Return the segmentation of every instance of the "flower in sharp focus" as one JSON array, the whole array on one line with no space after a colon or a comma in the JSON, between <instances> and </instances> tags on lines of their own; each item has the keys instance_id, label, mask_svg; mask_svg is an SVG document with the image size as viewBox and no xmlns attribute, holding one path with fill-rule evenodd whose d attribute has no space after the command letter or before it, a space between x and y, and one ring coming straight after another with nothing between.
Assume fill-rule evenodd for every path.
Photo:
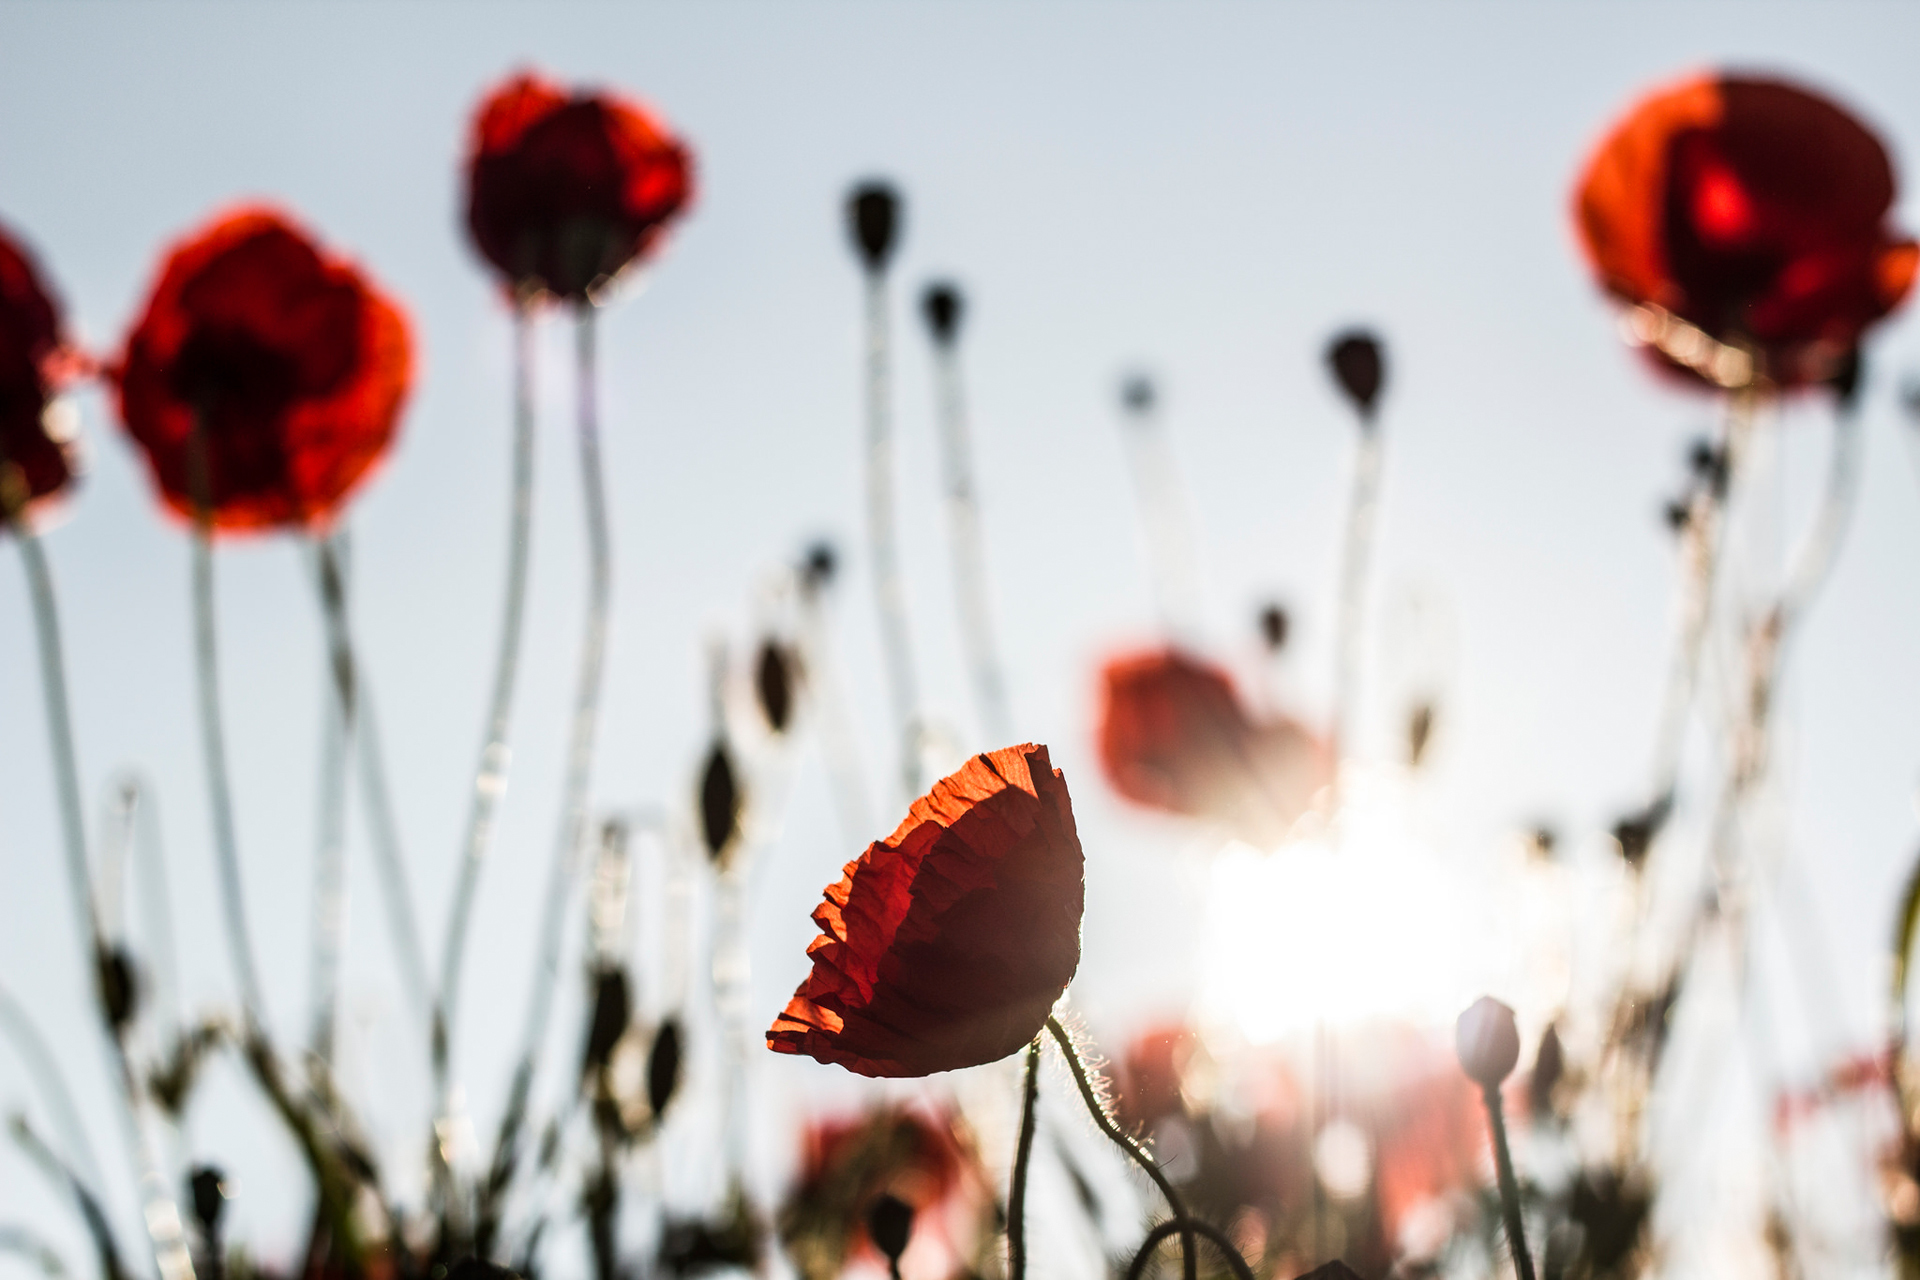
<instances>
[{"instance_id":1,"label":"flower in sharp focus","mask_svg":"<svg viewBox=\"0 0 1920 1280\"><path fill-rule=\"evenodd\" d=\"M480 254L503 276L511 291L538 289L572 301L584 300L628 266L651 255L668 225L690 204L694 187L692 154L645 106L605 93L571 93L532 74L520 74L493 90L482 102L473 120L467 166L467 225Z\"/></svg>"},{"instance_id":2,"label":"flower in sharp focus","mask_svg":"<svg viewBox=\"0 0 1920 1280\"><path fill-rule=\"evenodd\" d=\"M56 367L62 349L59 307L24 247L0 229L0 518L17 503L26 507L61 494L73 481L78 464L71 443L48 429L47 409L57 388Z\"/></svg>"},{"instance_id":3,"label":"flower in sharp focus","mask_svg":"<svg viewBox=\"0 0 1920 1280\"><path fill-rule=\"evenodd\" d=\"M1243 839L1265 849L1279 844L1332 778L1332 759L1324 744L1308 728L1282 715L1258 721L1244 709L1225 671L1170 647L1120 656L1103 668L1104 704L1098 728L1099 754L1108 780L1121 795L1139 804L1222 823Z\"/></svg>"},{"instance_id":4,"label":"flower in sharp focus","mask_svg":"<svg viewBox=\"0 0 1920 1280\"><path fill-rule=\"evenodd\" d=\"M1898 306L1912 287L1920 249L1888 223L1896 185L1886 149L1869 129L1838 105L1796 86L1774 80L1711 75L1691 78L1649 94L1615 125L1590 158L1575 193L1575 225L1589 263L1605 290L1642 311L1635 326L1671 367L1692 370L1724 385L1738 385L1740 372L1714 371L1709 351L1716 343L1751 350L1775 385L1794 386L1824 381L1870 325Z\"/></svg>"},{"instance_id":5,"label":"flower in sharp focus","mask_svg":"<svg viewBox=\"0 0 1920 1280\"><path fill-rule=\"evenodd\" d=\"M403 312L353 265L326 254L305 231L276 210L248 206L222 215L172 248L115 370L121 419L143 453L166 506L189 519L204 511L214 529L231 532L325 525L390 448L412 376L412 342Z\"/></svg>"},{"instance_id":6,"label":"flower in sharp focus","mask_svg":"<svg viewBox=\"0 0 1920 1280\"><path fill-rule=\"evenodd\" d=\"M914 1077L988 1063L1013 1054L1036 1036L1079 965L1084 860L1066 784L1043 746L1027 744L976 756L917 800L895 832L850 863L812 916L824 932L808 947L814 968L766 1035L769 1049L813 1057L871 1077Z\"/></svg>"}]
</instances>

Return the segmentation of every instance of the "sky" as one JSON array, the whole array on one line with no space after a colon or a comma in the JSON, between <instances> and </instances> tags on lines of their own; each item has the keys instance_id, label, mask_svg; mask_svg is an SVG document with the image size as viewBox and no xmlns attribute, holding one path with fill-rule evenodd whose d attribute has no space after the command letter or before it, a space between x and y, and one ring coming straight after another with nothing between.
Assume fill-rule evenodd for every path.
<instances>
[{"instance_id":1,"label":"sky","mask_svg":"<svg viewBox=\"0 0 1920 1280\"><path fill-rule=\"evenodd\" d=\"M907 199L893 288L901 525L916 663L929 709L967 749L986 745L964 679L942 519L928 351L912 300L935 274L960 280L970 301L963 350L995 612L1020 734L1048 744L1073 787L1089 864L1085 953L1073 997L1096 1033L1124 1034L1185 1001L1202 979L1210 864L1192 828L1126 808L1102 786L1090 739L1099 662L1158 635L1114 400L1123 370L1150 369L1201 563L1199 642L1308 717L1327 711L1337 542L1355 432L1318 358L1330 333L1364 321L1389 342L1384 492L1358 743L1364 756L1394 757L1405 688L1428 679L1442 688L1433 763L1413 782L1424 840L1447 866L1480 866L1536 821L1556 825L1573 860L1603 857L1602 831L1641 795L1673 622L1674 545L1658 516L1716 405L1648 375L1582 267L1567 218L1570 185L1596 133L1641 90L1700 67L1778 71L1831 93L1879 129L1906 175L1920 146L1919 10L1857 3L496 3L10 1L0 7L0 221L34 248L84 341L111 352L137 311L164 245L238 199L280 202L405 302L423 355L397 449L350 509L356 635L381 721L411 882L436 954L479 737L504 570L510 333L505 308L462 233L459 170L468 112L489 85L520 66L641 95L689 141L698 161L697 203L644 278L629 280L602 316L604 430L615 539L615 619L593 792L595 811L686 813L710 721L710 644L751 647L782 571L813 538L832 537L847 566L830 605L835 652L860 733L877 836L897 816L860 501L860 280L840 220L849 183L884 174ZM1790 1055L1789 1072L1868 1044L1880 1024L1893 897L1913 855L1920 684L1912 675L1920 490L1897 388L1920 361L1913 321L1894 317L1869 347L1862 493L1841 561L1792 651L1781 704L1779 885L1822 969L1829 1018ZM187 537L161 513L105 396L76 394L92 467L46 545L58 583L84 788L91 801L133 769L157 794L187 1004L229 1002L192 693ZM458 1058L481 1129L499 1109L532 963L531 908L547 875L584 584L568 334L557 319L542 327L533 581L511 787L479 905ZM279 535L222 545L217 562L222 673L248 897L274 1026L289 1043L306 1021L307 927L323 687L320 621L299 542ZM67 900L20 558L0 552L0 979L43 1028L84 1103L103 1164L119 1154ZM769 766L752 934L754 1019L769 1019L804 972L812 903L849 857L813 736ZM344 1070L383 1140L414 1144L426 1070L395 987L364 837L356 818ZM220 1074L193 1137L237 1168L236 1231L284 1252L301 1236L291 1154L253 1141L262 1117L237 1075ZM1783 415L1753 521L1789 542L1823 465L1824 412L1799 404ZM1296 635L1275 671L1263 669L1252 617L1269 598L1287 603ZM780 1063L767 1097L850 1097L828 1069ZM0 1202L53 1206L30 1167L0 1156ZM1509 928L1470 902L1440 935ZM0 1103L28 1096L25 1076L4 1065ZM1305 902L1275 912L1276 933L1312 912ZM642 968L643 1005L670 997ZM41 1213L76 1258L73 1230ZM1920 227L1910 192L1895 219Z\"/></svg>"}]
</instances>

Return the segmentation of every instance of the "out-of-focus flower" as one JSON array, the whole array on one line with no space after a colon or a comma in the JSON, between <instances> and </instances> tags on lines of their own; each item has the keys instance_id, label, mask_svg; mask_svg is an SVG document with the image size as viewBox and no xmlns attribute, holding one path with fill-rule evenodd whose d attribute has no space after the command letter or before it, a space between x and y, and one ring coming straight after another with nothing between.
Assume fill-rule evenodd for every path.
<instances>
[{"instance_id":1,"label":"out-of-focus flower","mask_svg":"<svg viewBox=\"0 0 1920 1280\"><path fill-rule=\"evenodd\" d=\"M467 165L467 222L477 249L515 291L537 289L571 300L583 300L631 264L650 256L668 225L690 204L694 188L692 154L649 109L631 100L604 93L571 93L532 74L519 74L493 90L482 102L472 124Z\"/></svg>"},{"instance_id":2,"label":"out-of-focus flower","mask_svg":"<svg viewBox=\"0 0 1920 1280\"><path fill-rule=\"evenodd\" d=\"M1844 109L1799 87L1773 80L1712 75L1693 77L1649 94L1615 125L1590 158L1575 193L1576 228L1589 261L1603 288L1641 310L1635 329L1667 362L1726 385L1739 385L1744 371L1712 349L1717 342L1759 356L1765 376L1781 387L1825 381L1868 326L1900 304L1913 284L1920 248L1888 225L1896 185L1886 150L1874 134Z\"/></svg>"},{"instance_id":3,"label":"out-of-focus flower","mask_svg":"<svg viewBox=\"0 0 1920 1280\"><path fill-rule=\"evenodd\" d=\"M779 1215L779 1233L796 1268L806 1280L832 1280L863 1260L883 1267L872 1233L874 1207L887 1198L910 1210L910 1229L903 1248L914 1264L905 1268L924 1280L967 1273L977 1247L991 1237L985 1219L993 1209L988 1181L957 1114L883 1105L859 1115L816 1123L803 1134L802 1165Z\"/></svg>"},{"instance_id":4,"label":"out-of-focus flower","mask_svg":"<svg viewBox=\"0 0 1920 1280\"><path fill-rule=\"evenodd\" d=\"M867 1076L914 1077L992 1062L1015 1052L1037 1035L1078 966L1084 861L1066 785L1043 746L1026 744L976 756L920 798L894 833L852 861L812 916L824 932L809 946L814 968L767 1034L769 1049L811 1056Z\"/></svg>"},{"instance_id":5,"label":"out-of-focus flower","mask_svg":"<svg viewBox=\"0 0 1920 1280\"><path fill-rule=\"evenodd\" d=\"M58 305L25 248L0 228L0 513L59 495L72 482L77 464L68 442L47 429L46 412L56 389L61 324Z\"/></svg>"},{"instance_id":6,"label":"out-of-focus flower","mask_svg":"<svg viewBox=\"0 0 1920 1280\"><path fill-rule=\"evenodd\" d=\"M1257 722L1244 710L1225 672L1190 655L1171 648L1122 655L1103 669L1104 703L1097 732L1100 757L1108 780L1121 795L1140 804L1224 823L1242 838L1262 848L1277 845L1332 778L1332 758L1323 743L1302 724L1282 716Z\"/></svg>"},{"instance_id":7,"label":"out-of-focus flower","mask_svg":"<svg viewBox=\"0 0 1920 1280\"><path fill-rule=\"evenodd\" d=\"M193 519L203 507L214 528L229 532L325 525L390 447L412 373L412 344L402 311L352 265L325 254L304 231L276 210L252 206L225 213L171 249L117 369L120 416L144 454L164 502L175 512Z\"/></svg>"},{"instance_id":8,"label":"out-of-focus flower","mask_svg":"<svg viewBox=\"0 0 1920 1280\"><path fill-rule=\"evenodd\" d=\"M1196 1037L1185 1026L1175 1024L1152 1027L1133 1039L1118 1065L1116 1109L1122 1121L1136 1132L1149 1131L1158 1120L1183 1113L1183 1075L1188 1060L1195 1051Z\"/></svg>"}]
</instances>

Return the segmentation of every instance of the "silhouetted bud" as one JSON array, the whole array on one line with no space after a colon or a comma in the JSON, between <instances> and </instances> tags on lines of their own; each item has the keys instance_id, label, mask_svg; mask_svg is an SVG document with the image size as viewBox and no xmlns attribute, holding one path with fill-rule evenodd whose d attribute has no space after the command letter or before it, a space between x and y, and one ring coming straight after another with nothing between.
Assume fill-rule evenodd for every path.
<instances>
[{"instance_id":1,"label":"silhouetted bud","mask_svg":"<svg viewBox=\"0 0 1920 1280\"><path fill-rule=\"evenodd\" d=\"M957 286L948 280L929 284L922 295L922 313L934 342L941 345L950 345L956 340L964 313L964 299Z\"/></svg>"},{"instance_id":2,"label":"silhouetted bud","mask_svg":"<svg viewBox=\"0 0 1920 1280\"><path fill-rule=\"evenodd\" d=\"M911 1235L915 1211L912 1206L890 1194L883 1193L873 1202L868 1211L866 1224L869 1237L876 1248L892 1263L896 1264L906 1249Z\"/></svg>"},{"instance_id":3,"label":"silhouetted bud","mask_svg":"<svg viewBox=\"0 0 1920 1280\"><path fill-rule=\"evenodd\" d=\"M1673 533L1677 534L1685 530L1691 519L1691 505L1682 499L1673 499L1666 503L1662 512L1663 521Z\"/></svg>"},{"instance_id":4,"label":"silhouetted bud","mask_svg":"<svg viewBox=\"0 0 1920 1280\"><path fill-rule=\"evenodd\" d=\"M192 1210L204 1236L210 1240L217 1237L227 1197L223 1176L216 1167L204 1165L193 1168L188 1179Z\"/></svg>"},{"instance_id":5,"label":"silhouetted bud","mask_svg":"<svg viewBox=\"0 0 1920 1280\"><path fill-rule=\"evenodd\" d=\"M468 1256L454 1263L446 1272L445 1280L520 1280L518 1274L504 1267L477 1257Z\"/></svg>"},{"instance_id":6,"label":"silhouetted bud","mask_svg":"<svg viewBox=\"0 0 1920 1280\"><path fill-rule=\"evenodd\" d=\"M1860 350L1856 345L1837 364L1827 379L1827 385L1834 392L1839 409L1850 410L1856 402L1863 380L1863 360Z\"/></svg>"},{"instance_id":7,"label":"silhouetted bud","mask_svg":"<svg viewBox=\"0 0 1920 1280\"><path fill-rule=\"evenodd\" d=\"M1612 833L1624 861L1637 870L1644 862L1671 809L1670 795L1655 802L1644 809L1624 816L1615 823Z\"/></svg>"},{"instance_id":8,"label":"silhouetted bud","mask_svg":"<svg viewBox=\"0 0 1920 1280\"><path fill-rule=\"evenodd\" d=\"M794 705L796 657L787 647L770 638L762 642L755 667L755 687L760 707L770 728L777 733L784 732L790 724Z\"/></svg>"},{"instance_id":9,"label":"silhouetted bud","mask_svg":"<svg viewBox=\"0 0 1920 1280\"><path fill-rule=\"evenodd\" d=\"M1526 837L1530 853L1538 859L1552 860L1558 845L1558 834L1552 827L1544 824L1537 824L1526 833Z\"/></svg>"},{"instance_id":10,"label":"silhouetted bud","mask_svg":"<svg viewBox=\"0 0 1920 1280\"><path fill-rule=\"evenodd\" d=\"M700 788L700 808L702 836L710 857L717 861L723 858L736 836L741 803L741 796L732 761L724 741L716 740L711 748L702 772Z\"/></svg>"},{"instance_id":11,"label":"silhouetted bud","mask_svg":"<svg viewBox=\"0 0 1920 1280\"><path fill-rule=\"evenodd\" d=\"M1297 1280L1360 1280L1359 1276L1342 1260L1334 1260L1326 1263L1309 1273L1300 1276Z\"/></svg>"},{"instance_id":12,"label":"silhouetted bud","mask_svg":"<svg viewBox=\"0 0 1920 1280\"><path fill-rule=\"evenodd\" d=\"M828 585L835 575L837 567L837 554L833 544L823 540L814 543L808 548L803 558L800 571L802 585L808 592L816 592Z\"/></svg>"},{"instance_id":13,"label":"silhouetted bud","mask_svg":"<svg viewBox=\"0 0 1920 1280\"><path fill-rule=\"evenodd\" d=\"M1372 331L1354 328L1338 334L1329 345L1326 358L1337 383L1363 419L1370 420L1385 379L1385 362L1382 344Z\"/></svg>"},{"instance_id":14,"label":"silhouetted bud","mask_svg":"<svg viewBox=\"0 0 1920 1280\"><path fill-rule=\"evenodd\" d=\"M1517 1026L1512 1008L1490 997L1481 997L1461 1015L1456 1024L1456 1048L1462 1068L1469 1077L1487 1089L1497 1088L1513 1070L1518 1060L1520 1047Z\"/></svg>"},{"instance_id":15,"label":"silhouetted bud","mask_svg":"<svg viewBox=\"0 0 1920 1280\"><path fill-rule=\"evenodd\" d=\"M1530 1112L1535 1118L1544 1118L1553 1114L1553 1097L1558 1084L1564 1073L1564 1049L1555 1024L1549 1024L1542 1036L1528 1084L1528 1092Z\"/></svg>"},{"instance_id":16,"label":"silhouetted bud","mask_svg":"<svg viewBox=\"0 0 1920 1280\"><path fill-rule=\"evenodd\" d=\"M1430 742L1435 718L1435 708L1431 702L1421 701L1413 706L1409 712L1407 731L1408 737L1409 767L1416 769L1420 768Z\"/></svg>"},{"instance_id":17,"label":"silhouetted bud","mask_svg":"<svg viewBox=\"0 0 1920 1280\"><path fill-rule=\"evenodd\" d=\"M137 1014L139 993L137 971L131 956L124 947L103 945L96 952L96 978L98 993L107 1020L116 1033L124 1031Z\"/></svg>"},{"instance_id":18,"label":"silhouetted bud","mask_svg":"<svg viewBox=\"0 0 1920 1280\"><path fill-rule=\"evenodd\" d=\"M656 1119L661 1116L678 1089L682 1070L683 1047L680 1025L677 1019L669 1017L659 1026L650 1050L647 1065L647 1093L650 1110Z\"/></svg>"},{"instance_id":19,"label":"silhouetted bud","mask_svg":"<svg viewBox=\"0 0 1920 1280\"><path fill-rule=\"evenodd\" d=\"M1135 373L1126 376L1121 382L1120 397L1123 407L1132 414L1141 415L1151 412L1157 402L1157 390L1151 378L1143 373Z\"/></svg>"},{"instance_id":20,"label":"silhouetted bud","mask_svg":"<svg viewBox=\"0 0 1920 1280\"><path fill-rule=\"evenodd\" d=\"M1262 637L1270 650L1277 652L1285 647L1290 633L1290 618L1286 610L1278 603L1270 603L1262 609L1259 615L1259 624Z\"/></svg>"},{"instance_id":21,"label":"silhouetted bud","mask_svg":"<svg viewBox=\"0 0 1920 1280\"><path fill-rule=\"evenodd\" d=\"M1688 456L1688 467L1699 483L1709 488L1716 498L1725 498L1729 476L1728 460L1725 450L1704 439L1696 439L1690 446Z\"/></svg>"},{"instance_id":22,"label":"silhouetted bud","mask_svg":"<svg viewBox=\"0 0 1920 1280\"><path fill-rule=\"evenodd\" d=\"M629 981L624 968L611 966L598 969L593 977L594 989L592 1014L582 1066L583 1075L606 1068L616 1044L624 1034L631 1019L631 998Z\"/></svg>"},{"instance_id":23,"label":"silhouetted bud","mask_svg":"<svg viewBox=\"0 0 1920 1280\"><path fill-rule=\"evenodd\" d=\"M856 248L868 270L876 272L884 269L897 242L899 222L900 200L893 188L883 181L871 180L857 185L850 194L847 207L849 226Z\"/></svg>"}]
</instances>

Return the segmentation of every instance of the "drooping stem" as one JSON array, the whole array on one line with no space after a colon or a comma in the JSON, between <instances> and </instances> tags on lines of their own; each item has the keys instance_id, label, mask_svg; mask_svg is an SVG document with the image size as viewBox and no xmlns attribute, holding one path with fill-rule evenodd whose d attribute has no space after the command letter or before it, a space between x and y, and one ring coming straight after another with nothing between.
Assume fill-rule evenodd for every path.
<instances>
[{"instance_id":1,"label":"drooping stem","mask_svg":"<svg viewBox=\"0 0 1920 1280\"><path fill-rule=\"evenodd\" d=\"M1504 1119L1504 1110L1498 1084L1483 1087L1482 1092L1489 1123L1505 1230L1519 1280L1536 1280L1529 1248L1525 1239L1518 1185L1513 1168Z\"/></svg>"},{"instance_id":2,"label":"drooping stem","mask_svg":"<svg viewBox=\"0 0 1920 1280\"><path fill-rule=\"evenodd\" d=\"M894 468L886 275L878 266L866 272L866 472L867 524L873 577L891 703L899 739L901 784L908 799L921 792L921 725L895 519Z\"/></svg>"},{"instance_id":3,"label":"drooping stem","mask_svg":"<svg viewBox=\"0 0 1920 1280\"><path fill-rule=\"evenodd\" d=\"M479 1243L485 1245L497 1224L497 1200L511 1176L535 1066L546 1032L559 966L565 910L578 869L587 820L592 759L599 710L611 590L611 541L605 495L595 395L595 329L593 305L583 302L576 313L578 372L578 429L589 564L588 607L580 658L559 830L543 908L532 991L507 1110L502 1120L487 1186L483 1192Z\"/></svg>"},{"instance_id":4,"label":"drooping stem","mask_svg":"<svg viewBox=\"0 0 1920 1280\"><path fill-rule=\"evenodd\" d=\"M1166 1200L1182 1237L1183 1267L1186 1280L1195 1280L1197 1273L1197 1256L1194 1224L1181 1197L1157 1162L1141 1143L1123 1131L1109 1114L1068 1032L1055 1016L1049 1016L1045 1027L1060 1047L1089 1113L1098 1128L1147 1174Z\"/></svg>"},{"instance_id":5,"label":"drooping stem","mask_svg":"<svg viewBox=\"0 0 1920 1280\"><path fill-rule=\"evenodd\" d=\"M1361 416L1344 528L1337 602L1332 732L1336 759L1350 751L1359 695L1359 681L1373 544L1377 519L1379 483L1383 450L1381 432L1371 414Z\"/></svg>"},{"instance_id":6,"label":"drooping stem","mask_svg":"<svg viewBox=\"0 0 1920 1280\"><path fill-rule=\"evenodd\" d=\"M957 609L982 724L992 744L1002 744L1014 740L1013 721L1005 675L996 644L990 606L984 540L973 469L971 442L957 344L952 338L935 342L934 355L937 418L942 439L950 542Z\"/></svg>"},{"instance_id":7,"label":"drooping stem","mask_svg":"<svg viewBox=\"0 0 1920 1280\"><path fill-rule=\"evenodd\" d=\"M521 645L529 564L535 449L533 303L522 298L514 311L514 389L512 469L507 567L501 629L483 742L461 845L461 859L442 952L433 1029L433 1061L436 1089L443 1112L448 1103L452 1025L457 1009L465 943L480 872L493 837L496 810L506 786L511 753L508 742Z\"/></svg>"},{"instance_id":8,"label":"drooping stem","mask_svg":"<svg viewBox=\"0 0 1920 1280\"><path fill-rule=\"evenodd\" d=\"M1043 1038L1037 1035L1028 1048L1023 1071L1023 1099L1016 1153L1011 1175L1007 1215L1007 1230L1009 1253L1009 1280L1025 1280L1027 1261L1025 1221L1025 1201L1031 1155L1037 1124L1038 1074L1043 1042Z\"/></svg>"},{"instance_id":9,"label":"drooping stem","mask_svg":"<svg viewBox=\"0 0 1920 1280\"><path fill-rule=\"evenodd\" d=\"M321 1062L331 1062L333 1055L338 991L347 905L346 862L347 758L357 716L357 680L347 622L345 569L339 532L317 537L313 544L328 650L328 675L323 720L323 736L311 932L309 1049Z\"/></svg>"},{"instance_id":10,"label":"drooping stem","mask_svg":"<svg viewBox=\"0 0 1920 1280\"><path fill-rule=\"evenodd\" d=\"M1217 1228L1197 1219L1179 1218L1160 1223L1146 1236L1127 1272L1127 1280L1140 1280L1156 1249L1166 1240L1188 1231L1211 1242L1225 1259L1238 1280L1254 1280L1253 1272L1231 1239Z\"/></svg>"}]
</instances>

